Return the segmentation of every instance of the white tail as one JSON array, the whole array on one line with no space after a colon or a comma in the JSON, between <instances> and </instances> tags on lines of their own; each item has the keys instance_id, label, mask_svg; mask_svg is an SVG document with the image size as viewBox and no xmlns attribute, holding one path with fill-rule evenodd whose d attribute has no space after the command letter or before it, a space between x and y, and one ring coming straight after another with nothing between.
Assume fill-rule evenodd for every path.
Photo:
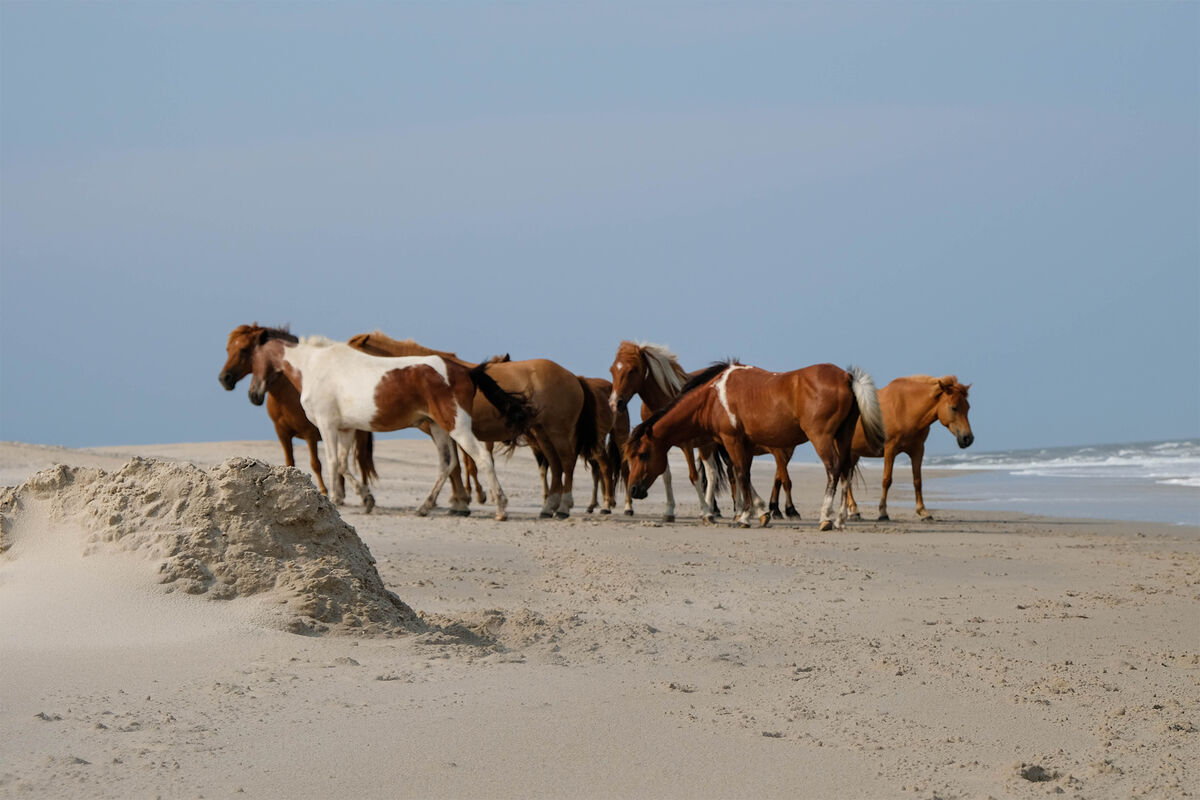
<instances>
[{"instance_id":1,"label":"white tail","mask_svg":"<svg viewBox=\"0 0 1200 800\"><path fill-rule=\"evenodd\" d=\"M847 370L852 376L851 386L858 405L864 433L866 437L868 446L872 452L882 451L886 437L882 413L878 400L876 387L870 374L858 366L850 366Z\"/></svg>"}]
</instances>

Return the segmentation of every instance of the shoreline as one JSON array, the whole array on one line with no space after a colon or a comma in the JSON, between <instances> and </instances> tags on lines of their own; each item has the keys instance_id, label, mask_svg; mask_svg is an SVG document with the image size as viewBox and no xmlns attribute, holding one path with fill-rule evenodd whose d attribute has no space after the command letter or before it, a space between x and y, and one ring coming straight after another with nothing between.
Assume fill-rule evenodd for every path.
<instances>
[{"instance_id":1,"label":"shoreline","mask_svg":"<svg viewBox=\"0 0 1200 800\"><path fill-rule=\"evenodd\" d=\"M1058 790L1080 797L1173 797L1200 790L1194 755L1199 735L1200 540L1175 526L938 509L935 522L922 523L894 490L889 502L894 522L851 522L845 531L819 532L814 521L824 480L819 468L794 464L795 497L804 518L746 530L698 524L695 494L673 462L680 522L663 525L660 481L632 518L584 513L590 480L576 469L576 508L568 521L537 520L541 486L527 450L496 466L513 516L499 523L482 511L464 521L439 510L422 519L412 512L432 483L434 454L429 442L396 439L377 442L378 506L371 515L352 503L339 511L368 547L384 585L421 615L425 629L405 635L297 635L262 627L254 598L221 601L161 592L154 559L59 549L34 561L32 549L43 538L65 548L79 523L25 508L16 546L0 555L0 656L7 676L0 694L0 796L55 797L68 783L79 798L148 796L579 797L1040 797ZM276 441L84 449L0 443L0 485L67 458L112 472L136 454L212 467L237 454L281 463ZM858 503L867 511L877 496L869 487Z\"/></svg>"}]
</instances>

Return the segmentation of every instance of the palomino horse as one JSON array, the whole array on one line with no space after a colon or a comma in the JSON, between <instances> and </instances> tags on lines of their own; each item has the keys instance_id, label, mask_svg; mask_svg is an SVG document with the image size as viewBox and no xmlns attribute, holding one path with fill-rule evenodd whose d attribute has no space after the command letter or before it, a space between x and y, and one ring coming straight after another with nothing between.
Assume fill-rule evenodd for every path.
<instances>
[{"instance_id":1,"label":"palomino horse","mask_svg":"<svg viewBox=\"0 0 1200 800\"><path fill-rule=\"evenodd\" d=\"M954 375L938 378L922 375L897 378L878 391L886 432L886 440L881 446L869 444L861 428L855 434L852 453L855 462L861 457L884 457L884 465L881 499L879 505L879 520L889 520L886 504L888 491L891 485L894 460L899 453L906 453L911 459L917 516L926 521L933 518L923 504L921 470L925 442L934 421L939 421L954 435L960 448L970 447L974 440L968 416L969 409L968 392L970 385L962 385ZM851 492L848 511L854 519L861 518Z\"/></svg>"},{"instance_id":2,"label":"palomino horse","mask_svg":"<svg viewBox=\"0 0 1200 800\"><path fill-rule=\"evenodd\" d=\"M300 393L284 375L269 385L266 408L284 452L286 466L295 466L292 438L298 437L307 440L311 467L321 493L328 494L323 477L318 445L321 440L320 432L305 415L300 400ZM250 345L264 329L256 325L252 326L242 325L231 332L227 345L227 360L219 375L219 381L226 390L233 390L238 382L251 371L249 355ZM368 431L357 431L355 435L355 453L364 484L368 484L371 478L377 476L373 462L373 434Z\"/></svg>"},{"instance_id":3,"label":"palomino horse","mask_svg":"<svg viewBox=\"0 0 1200 800\"><path fill-rule=\"evenodd\" d=\"M630 492L636 497L645 497L650 483L665 469L669 447L702 436L714 438L727 450L742 496L748 499L735 521L748 528L752 505L764 527L772 517L749 481L754 447L788 448L810 440L826 469L827 484L820 517L820 530L844 527L847 501L845 491L836 521L831 514L838 482L848 483L851 473L851 444L860 415L871 442L880 443L884 440L883 422L871 377L858 367L845 371L831 364L820 364L787 373L774 373L733 362L716 363L690 380L676 399L632 431L626 448L630 466ZM711 512L705 512L706 521L712 522Z\"/></svg>"},{"instance_id":4,"label":"palomino horse","mask_svg":"<svg viewBox=\"0 0 1200 800\"><path fill-rule=\"evenodd\" d=\"M510 437L522 434L533 412L523 397L504 392L487 373L486 364L470 369L439 356L389 358L370 356L343 344L316 336L301 340L284 331L264 330L251 349L252 375L250 400L261 405L269 383L283 373L300 389L302 407L320 430L325 443L326 460L336 474L345 473L365 498L369 493L346 469L346 459L353 430L393 431L431 421L430 431L440 456L439 476L432 491L417 513L427 513L447 477L455 454L453 443L461 445L481 467L496 503L496 519L505 520L507 500L499 485L490 453L473 433L471 411L477 392L486 395L510 427ZM465 513L465 498L455 498L454 512ZM334 502L342 500L334 485Z\"/></svg>"},{"instance_id":5,"label":"palomino horse","mask_svg":"<svg viewBox=\"0 0 1200 800\"><path fill-rule=\"evenodd\" d=\"M671 402L691 378L704 371L686 372L679 363L676 356L664 346L625 340L620 343L610 371L613 377L613 390L609 400L610 408L624 410L627 403L636 393L642 400L642 421ZM781 518L778 504L779 487L785 487L787 500L786 511L788 517L800 517L792 502L790 477L786 468L794 448L759 449L755 455L770 451L776 462L776 478L772 494L770 508L774 517ZM702 460L708 465L711 446L706 440L681 444L687 462L690 480L696 490L701 504L715 514L720 513L705 488L709 480L701 481L692 452L693 447L700 449ZM667 508L664 521L673 521L675 504L669 467L663 473L664 488L667 496ZM626 492L625 514L633 515L631 497Z\"/></svg>"},{"instance_id":6,"label":"palomino horse","mask_svg":"<svg viewBox=\"0 0 1200 800\"><path fill-rule=\"evenodd\" d=\"M532 407L533 415L523 434L524 440L545 457L549 468L550 482L540 516L566 518L573 505L573 480L575 464L579 454L591 451L596 441L594 399L580 378L554 362L544 358L518 361L503 361L487 365L488 374L505 392L522 395ZM476 396L472 412L474 435L483 442L511 442L517 439L503 417L491 403L489 396ZM376 332L363 347L364 352L389 356L396 341Z\"/></svg>"}]
</instances>

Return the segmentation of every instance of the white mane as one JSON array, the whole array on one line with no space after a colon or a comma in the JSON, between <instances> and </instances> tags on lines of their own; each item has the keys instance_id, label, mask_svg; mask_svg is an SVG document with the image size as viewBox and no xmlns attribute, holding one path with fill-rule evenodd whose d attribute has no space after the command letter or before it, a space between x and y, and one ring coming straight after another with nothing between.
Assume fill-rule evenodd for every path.
<instances>
[{"instance_id":1,"label":"white mane","mask_svg":"<svg viewBox=\"0 0 1200 800\"><path fill-rule=\"evenodd\" d=\"M678 395L687 379L687 374L679 364L676 355L664 346L651 343L639 342L638 345L646 362L650 375L660 389L670 396Z\"/></svg>"},{"instance_id":2,"label":"white mane","mask_svg":"<svg viewBox=\"0 0 1200 800\"><path fill-rule=\"evenodd\" d=\"M328 347L339 344L343 344L323 336L317 335L300 337L299 343L312 347Z\"/></svg>"}]
</instances>

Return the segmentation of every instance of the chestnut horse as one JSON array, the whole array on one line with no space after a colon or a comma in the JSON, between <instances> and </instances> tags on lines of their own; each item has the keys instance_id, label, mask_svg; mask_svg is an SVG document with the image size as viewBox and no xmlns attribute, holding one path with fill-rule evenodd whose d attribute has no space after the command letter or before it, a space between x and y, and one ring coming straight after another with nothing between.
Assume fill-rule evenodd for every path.
<instances>
[{"instance_id":1,"label":"chestnut horse","mask_svg":"<svg viewBox=\"0 0 1200 800\"><path fill-rule=\"evenodd\" d=\"M507 500L498 483L490 452L473 434L471 412L477 393L485 394L502 414L512 437L524 433L533 412L523 397L505 392L497 386L484 365L470 369L437 355L393 358L370 356L346 345L320 337L300 339L284 331L264 330L252 346L250 400L261 405L269 383L283 373L300 389L302 408L323 434L327 461L335 474L347 474L365 500L369 493L345 468L353 430L393 431L431 421L430 432L440 456L439 474L435 486L417 513L427 513L448 475L455 456L454 443L461 445L480 465L496 502L496 520L507 519ZM453 512L465 513L465 498L454 498ZM334 485L334 501L342 500Z\"/></svg>"},{"instance_id":2,"label":"chestnut horse","mask_svg":"<svg viewBox=\"0 0 1200 800\"><path fill-rule=\"evenodd\" d=\"M544 358L518 361L502 361L488 365L488 374L505 392L523 395L532 407L533 415L524 433L524 440L545 457L551 481L539 516L546 517L567 518L573 505L573 480L575 464L580 453L590 452L595 442L595 414L591 394L579 378L555 362ZM476 438L484 442L512 442L517 438L488 397L476 395L472 410L473 428ZM399 343L376 331L363 345L363 352L388 356Z\"/></svg>"},{"instance_id":3,"label":"chestnut horse","mask_svg":"<svg viewBox=\"0 0 1200 800\"><path fill-rule=\"evenodd\" d=\"M873 383L867 372L853 366L848 372L830 364L820 364L785 373L774 373L733 362L721 362L701 372L689 381L672 403L659 410L632 432L626 447L630 468L630 492L637 498L645 497L650 484L665 468L669 447L704 436L716 439L727 451L745 503L735 522L748 528L752 505L763 527L769 523L771 515L749 481L754 447L788 448L810 440L826 469L827 484L820 516L820 530L844 527L847 500L845 490L836 520L831 516L838 481L847 486L851 473L851 444L860 415L867 435L873 443L882 443L885 433ZM704 520L712 522L711 512L706 510ZM709 494L715 489L710 481Z\"/></svg>"},{"instance_id":4,"label":"chestnut horse","mask_svg":"<svg viewBox=\"0 0 1200 800\"><path fill-rule=\"evenodd\" d=\"M296 436L307 441L312 471L322 494L328 494L323 477L318 445L321 440L320 432L305 415L301 404L299 391L284 375L268 386L266 408L284 452L286 466L296 466L292 441ZM242 325L231 332L227 344L227 360L219 375L219 381L226 390L233 390L238 382L251 371L248 346L264 328L256 325L252 326ZM364 484L377 475L373 462L373 434L368 431L357 431L355 437L356 458Z\"/></svg>"},{"instance_id":5,"label":"chestnut horse","mask_svg":"<svg viewBox=\"0 0 1200 800\"><path fill-rule=\"evenodd\" d=\"M879 514L880 521L889 519L886 503L891 484L894 460L899 453L906 453L911 459L917 516L926 521L933 518L923 504L921 470L925 443L933 422L939 421L954 435L960 448L970 447L974 440L969 420L968 386L960 384L956 376L951 375L938 378L922 375L897 378L878 391L878 396L887 436L884 444L872 446L860 428L855 434L852 453L855 463L861 457L884 457L884 466ZM853 519L861 518L851 492L848 511Z\"/></svg>"},{"instance_id":6,"label":"chestnut horse","mask_svg":"<svg viewBox=\"0 0 1200 800\"><path fill-rule=\"evenodd\" d=\"M671 402L680 392L685 383L704 370L689 373L684 370L673 353L661 345L624 340L620 343L610 371L613 378L613 389L609 403L613 410L624 410L627 403L636 393L642 400L642 421ZM776 460L776 476L770 507L773 517L782 517L778 505L779 487L786 489L786 512L788 517L799 517L791 498L791 480L786 467L795 448L759 449L755 454L770 452ZM703 440L680 445L687 462L690 480L702 505L718 516L719 511L705 489L708 477L703 482L696 467L692 449L699 448L706 464L711 445ZM667 496L667 508L664 521L673 521L675 504L669 467L663 473L664 489ZM633 515L631 499L627 491L625 513Z\"/></svg>"}]
</instances>

